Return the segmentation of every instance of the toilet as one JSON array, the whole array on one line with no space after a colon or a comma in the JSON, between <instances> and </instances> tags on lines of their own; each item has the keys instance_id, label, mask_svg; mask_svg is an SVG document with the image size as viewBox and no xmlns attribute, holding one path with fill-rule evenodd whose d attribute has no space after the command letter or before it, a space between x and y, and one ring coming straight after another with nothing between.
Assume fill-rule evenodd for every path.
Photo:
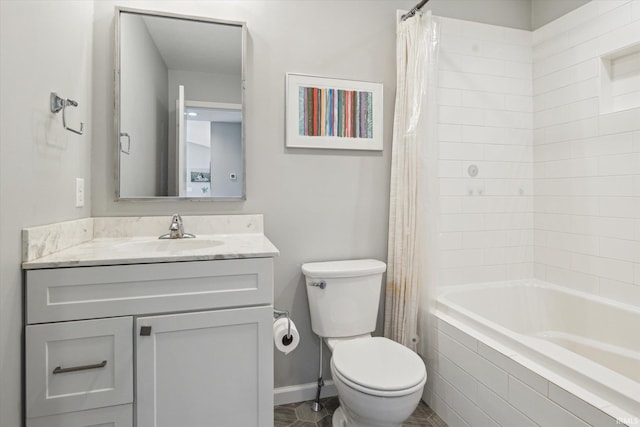
<instances>
[{"instance_id":1,"label":"toilet","mask_svg":"<svg viewBox=\"0 0 640 427\"><path fill-rule=\"evenodd\" d=\"M387 265L379 260L365 259L326 262L304 263L301 268L305 276L313 332L323 338L332 353L331 362L331 374L338 393L340 407L333 414L332 427L399 427L413 412L419 403L427 377L425 366L422 360L415 352L387 338L370 336L376 325L383 274Z\"/></svg>"}]
</instances>

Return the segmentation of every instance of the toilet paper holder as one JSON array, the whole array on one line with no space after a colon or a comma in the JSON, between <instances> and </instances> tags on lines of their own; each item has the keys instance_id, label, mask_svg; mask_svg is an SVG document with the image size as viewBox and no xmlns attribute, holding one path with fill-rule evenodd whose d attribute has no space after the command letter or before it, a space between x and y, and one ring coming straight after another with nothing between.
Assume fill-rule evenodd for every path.
<instances>
[{"instance_id":1,"label":"toilet paper holder","mask_svg":"<svg viewBox=\"0 0 640 427\"><path fill-rule=\"evenodd\" d=\"M275 319L278 319L282 317L286 317L288 324L287 334L286 338L288 339L292 339L291 330L291 320L290 316L289 311L283 310L279 310L274 308L274 314L273 314Z\"/></svg>"}]
</instances>

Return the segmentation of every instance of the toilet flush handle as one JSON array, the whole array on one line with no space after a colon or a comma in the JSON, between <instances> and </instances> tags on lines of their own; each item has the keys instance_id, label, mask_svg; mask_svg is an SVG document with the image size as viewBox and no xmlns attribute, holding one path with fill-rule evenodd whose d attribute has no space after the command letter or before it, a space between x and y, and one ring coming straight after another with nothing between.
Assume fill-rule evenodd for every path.
<instances>
[{"instance_id":1,"label":"toilet flush handle","mask_svg":"<svg viewBox=\"0 0 640 427\"><path fill-rule=\"evenodd\" d=\"M318 282L312 282L311 281L310 286L318 287L321 289L325 289L327 284L326 285L326 281L322 280Z\"/></svg>"}]
</instances>

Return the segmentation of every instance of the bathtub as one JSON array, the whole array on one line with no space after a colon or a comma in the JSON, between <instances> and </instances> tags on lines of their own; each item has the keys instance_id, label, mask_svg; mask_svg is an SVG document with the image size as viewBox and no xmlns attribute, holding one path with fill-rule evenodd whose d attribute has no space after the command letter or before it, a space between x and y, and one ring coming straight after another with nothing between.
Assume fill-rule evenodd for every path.
<instances>
[{"instance_id":1,"label":"bathtub","mask_svg":"<svg viewBox=\"0 0 640 427\"><path fill-rule=\"evenodd\" d=\"M575 389L577 397L608 415L619 424L638 425L640 414L640 309L534 279L520 281L470 285L448 288L437 298L436 317L456 325L465 333L479 339L486 338L492 347L553 383L562 383L565 389Z\"/></svg>"}]
</instances>

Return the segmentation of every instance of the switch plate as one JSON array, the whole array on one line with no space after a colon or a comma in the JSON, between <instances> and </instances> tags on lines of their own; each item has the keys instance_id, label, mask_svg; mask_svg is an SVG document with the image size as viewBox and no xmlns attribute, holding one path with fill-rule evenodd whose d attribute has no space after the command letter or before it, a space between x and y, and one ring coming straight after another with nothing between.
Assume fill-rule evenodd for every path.
<instances>
[{"instance_id":1,"label":"switch plate","mask_svg":"<svg viewBox=\"0 0 640 427\"><path fill-rule=\"evenodd\" d=\"M75 190L76 202L76 207L83 207L84 205L85 194L84 187L84 179L82 178L76 178L76 186Z\"/></svg>"}]
</instances>

